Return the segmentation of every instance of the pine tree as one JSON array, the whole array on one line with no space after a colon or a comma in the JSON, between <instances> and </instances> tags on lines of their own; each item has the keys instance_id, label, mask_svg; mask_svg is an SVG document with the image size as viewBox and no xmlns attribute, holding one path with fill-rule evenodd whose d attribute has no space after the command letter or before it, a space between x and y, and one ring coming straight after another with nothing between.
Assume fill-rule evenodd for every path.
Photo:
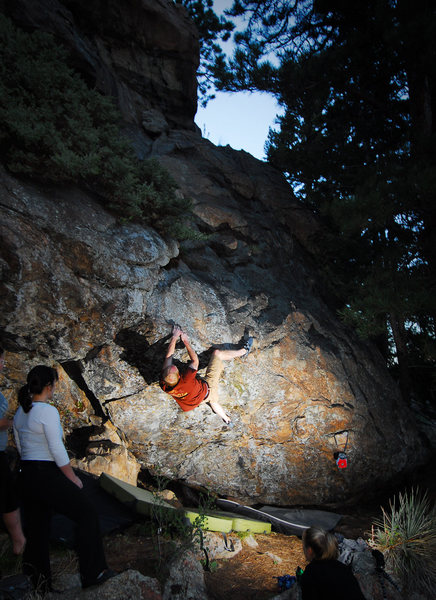
<instances>
[{"instance_id":1,"label":"pine tree","mask_svg":"<svg viewBox=\"0 0 436 600\"><path fill-rule=\"evenodd\" d=\"M176 3L184 5L191 18L195 24L199 33L200 55L200 66L197 74L198 78L198 87L201 105L206 105L208 101L214 97L212 91L213 87L212 66L216 61L224 60L224 54L218 42L228 40L234 28L234 24L229 20L222 16L219 18L213 9L214 0L175 0Z\"/></svg>"},{"instance_id":2,"label":"pine tree","mask_svg":"<svg viewBox=\"0 0 436 600\"><path fill-rule=\"evenodd\" d=\"M284 109L279 131L269 133L268 159L286 173L299 199L319 214L327 225L324 239L319 241L319 262L332 297L342 316L365 337L381 336L393 342L389 360L397 371L404 395L409 397L424 373L433 373L436 360L434 298L435 290L435 246L433 239L435 220L436 161L435 152L436 102L436 8L430 0L372 0L258 1L236 0L229 15L246 14L248 26L237 38L239 47L230 61L218 61L215 71L219 86L228 90L247 89L268 90L275 94ZM269 59L272 52L279 63L275 66Z\"/></svg>"}]
</instances>

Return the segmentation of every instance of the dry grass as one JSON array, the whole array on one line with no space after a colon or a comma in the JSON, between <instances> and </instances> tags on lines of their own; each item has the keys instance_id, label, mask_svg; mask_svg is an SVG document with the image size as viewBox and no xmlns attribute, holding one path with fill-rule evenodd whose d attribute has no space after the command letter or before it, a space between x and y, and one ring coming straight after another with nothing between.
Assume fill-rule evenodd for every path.
<instances>
[{"instance_id":1,"label":"dry grass","mask_svg":"<svg viewBox=\"0 0 436 600\"><path fill-rule=\"evenodd\" d=\"M52 549L51 556L51 567L53 580L61 579L66 574L77 572L78 569L76 556L74 552L61 546L57 546ZM2 577L17 575L22 573L22 556L15 556L12 552L12 546L9 537L6 533L0 533L0 573ZM37 590L25 596L27 600L43 600L45 595Z\"/></svg>"}]
</instances>

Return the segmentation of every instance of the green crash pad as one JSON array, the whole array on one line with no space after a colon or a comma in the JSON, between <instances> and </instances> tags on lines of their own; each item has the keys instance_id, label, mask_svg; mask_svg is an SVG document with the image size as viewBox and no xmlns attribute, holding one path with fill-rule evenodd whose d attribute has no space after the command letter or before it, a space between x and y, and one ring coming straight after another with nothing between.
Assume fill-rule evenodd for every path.
<instances>
[{"instance_id":1,"label":"green crash pad","mask_svg":"<svg viewBox=\"0 0 436 600\"><path fill-rule=\"evenodd\" d=\"M232 519L227 517L226 518L218 517L212 515L208 512L206 513L197 511L196 509L190 509L185 511L185 515L190 521L193 525L197 518L204 515L204 519L201 524L201 528L205 530L218 532L229 533L232 529Z\"/></svg>"},{"instance_id":2,"label":"green crash pad","mask_svg":"<svg viewBox=\"0 0 436 600\"><path fill-rule=\"evenodd\" d=\"M214 531L228 532L232 530L236 532L267 533L267 534L271 533L271 524L269 523L245 518L238 514L221 511L207 510L203 512L196 509L189 509L185 515L189 518L192 524L196 518L204 514L206 518L203 527L204 529ZM213 527L225 526L219 522L221 521L231 521L230 525L230 529L218 528Z\"/></svg>"},{"instance_id":3,"label":"green crash pad","mask_svg":"<svg viewBox=\"0 0 436 600\"><path fill-rule=\"evenodd\" d=\"M261 534L271 534L271 523L268 523L260 521L245 519L239 515L234 515L232 522L232 529L236 532L247 532Z\"/></svg>"},{"instance_id":4,"label":"green crash pad","mask_svg":"<svg viewBox=\"0 0 436 600\"><path fill-rule=\"evenodd\" d=\"M99 479L99 483L103 489L123 503L133 508L139 514L151 517L156 514L156 510L164 510L172 511L176 510L174 507L147 490L140 488L109 475L102 473Z\"/></svg>"},{"instance_id":5,"label":"green crash pad","mask_svg":"<svg viewBox=\"0 0 436 600\"><path fill-rule=\"evenodd\" d=\"M139 514L152 518L156 516L156 511L173 511L177 509L147 490L139 488L102 472L99 479L100 486L107 492L124 504L131 507ZM230 513L222 511L207 510L203 511L195 508L184 509L185 515L192 524L200 516L205 516L202 528L206 530L227 533L231 531L258 533L271 533L271 523L249 519L235 513Z\"/></svg>"}]
</instances>

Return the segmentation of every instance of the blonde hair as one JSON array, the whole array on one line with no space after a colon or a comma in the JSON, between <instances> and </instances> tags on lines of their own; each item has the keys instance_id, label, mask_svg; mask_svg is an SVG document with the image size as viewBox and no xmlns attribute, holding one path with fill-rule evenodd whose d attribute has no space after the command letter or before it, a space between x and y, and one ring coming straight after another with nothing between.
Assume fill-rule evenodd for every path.
<instances>
[{"instance_id":1,"label":"blonde hair","mask_svg":"<svg viewBox=\"0 0 436 600\"><path fill-rule=\"evenodd\" d=\"M306 530L305 530L302 537L303 545L312 549L315 559L320 560L336 559L338 555L338 546L336 537L332 533L324 531L322 528L312 527Z\"/></svg>"}]
</instances>

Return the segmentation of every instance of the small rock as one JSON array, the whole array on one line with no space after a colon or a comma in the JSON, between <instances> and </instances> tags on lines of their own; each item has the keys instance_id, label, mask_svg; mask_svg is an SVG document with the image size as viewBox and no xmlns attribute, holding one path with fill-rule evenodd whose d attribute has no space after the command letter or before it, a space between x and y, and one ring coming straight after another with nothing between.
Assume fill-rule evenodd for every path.
<instances>
[{"instance_id":1,"label":"small rock","mask_svg":"<svg viewBox=\"0 0 436 600\"><path fill-rule=\"evenodd\" d=\"M63 589L62 596L63 600L77 600L81 599L86 600L162 600L162 596L159 584L157 580L143 575L137 571L133 570L128 570L110 579L103 584L95 587L82 590L78 574L67 575L57 580L56 585ZM59 594L50 593L45 596L46 600L56 600L60 597Z\"/></svg>"},{"instance_id":2,"label":"small rock","mask_svg":"<svg viewBox=\"0 0 436 600\"><path fill-rule=\"evenodd\" d=\"M258 546L258 544L253 535L246 536L248 537L243 538L243 543L253 548L257 548Z\"/></svg>"},{"instance_id":3,"label":"small rock","mask_svg":"<svg viewBox=\"0 0 436 600\"><path fill-rule=\"evenodd\" d=\"M118 445L108 441L102 441L91 444L88 448L88 454L82 459L71 459L72 466L92 474L98 476L103 472L133 485L137 485L137 478L140 467L138 462L131 452L123 445Z\"/></svg>"},{"instance_id":4,"label":"small rock","mask_svg":"<svg viewBox=\"0 0 436 600\"><path fill-rule=\"evenodd\" d=\"M265 554L271 558L274 562L274 563L279 564L282 562L282 559L278 556L270 552L266 552Z\"/></svg>"},{"instance_id":5,"label":"small rock","mask_svg":"<svg viewBox=\"0 0 436 600\"><path fill-rule=\"evenodd\" d=\"M289 589L284 591L276 595L272 598L269 600L301 600L302 596L301 587L298 585L294 585Z\"/></svg>"},{"instance_id":6,"label":"small rock","mask_svg":"<svg viewBox=\"0 0 436 600\"><path fill-rule=\"evenodd\" d=\"M242 549L242 541L236 536L226 534L226 540L222 534L214 532L205 531L203 534L203 546L207 552L210 560L219 559L227 559L232 558L238 554ZM204 554L202 548L198 548L197 555L200 559L204 559Z\"/></svg>"},{"instance_id":7,"label":"small rock","mask_svg":"<svg viewBox=\"0 0 436 600\"><path fill-rule=\"evenodd\" d=\"M155 495L165 501L170 502L177 503L179 506L180 504L178 501L177 497L173 491L167 489L155 492Z\"/></svg>"},{"instance_id":8,"label":"small rock","mask_svg":"<svg viewBox=\"0 0 436 600\"><path fill-rule=\"evenodd\" d=\"M207 600L207 595L203 567L192 551L188 551L175 557L171 563L169 576L165 584L163 595L163 600Z\"/></svg>"}]
</instances>

